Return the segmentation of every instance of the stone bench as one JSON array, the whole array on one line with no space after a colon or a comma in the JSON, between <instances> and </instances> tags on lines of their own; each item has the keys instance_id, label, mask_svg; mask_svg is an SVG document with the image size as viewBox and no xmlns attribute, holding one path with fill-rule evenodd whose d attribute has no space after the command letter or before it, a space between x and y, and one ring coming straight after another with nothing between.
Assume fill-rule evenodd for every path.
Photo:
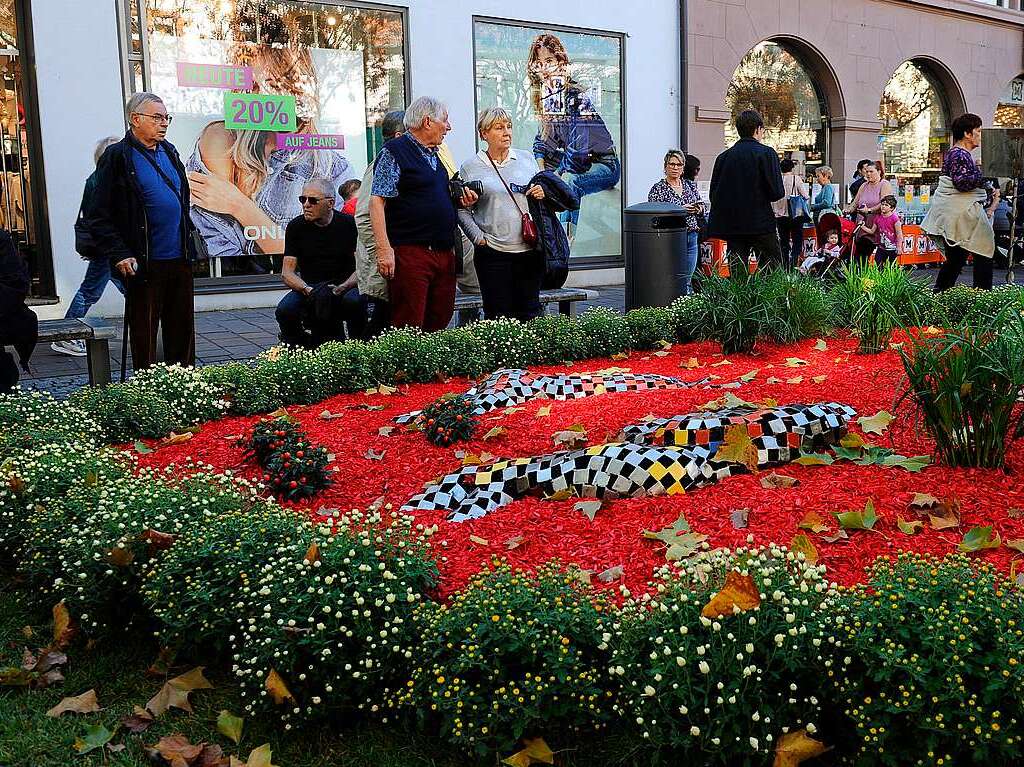
<instances>
[{"instance_id":1,"label":"stone bench","mask_svg":"<svg viewBox=\"0 0 1024 767\"><path fill-rule=\"evenodd\" d=\"M111 378L109 340L116 336L115 326L101 318L88 317L80 319L66 319L44 320L39 322L38 335L39 343L72 340L81 340L85 342L87 353L87 365L90 385L101 385L110 384Z\"/></svg>"}]
</instances>

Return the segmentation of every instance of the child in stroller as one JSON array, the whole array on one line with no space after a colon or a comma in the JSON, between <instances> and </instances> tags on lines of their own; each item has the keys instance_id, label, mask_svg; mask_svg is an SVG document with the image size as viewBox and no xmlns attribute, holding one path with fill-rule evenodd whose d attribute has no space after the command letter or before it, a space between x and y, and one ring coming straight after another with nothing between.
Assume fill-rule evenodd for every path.
<instances>
[{"instance_id":1,"label":"child in stroller","mask_svg":"<svg viewBox=\"0 0 1024 767\"><path fill-rule=\"evenodd\" d=\"M818 242L822 244L815 254L804 259L799 268L802 273L814 276L824 277L832 273L841 271L841 263L849 257L856 227L853 222L843 218L831 211L820 216L816 226Z\"/></svg>"}]
</instances>

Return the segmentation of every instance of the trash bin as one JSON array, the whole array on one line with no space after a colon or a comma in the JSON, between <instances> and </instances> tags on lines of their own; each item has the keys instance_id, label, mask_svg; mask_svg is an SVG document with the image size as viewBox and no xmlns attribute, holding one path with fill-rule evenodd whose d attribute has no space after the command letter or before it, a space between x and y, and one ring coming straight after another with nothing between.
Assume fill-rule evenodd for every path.
<instances>
[{"instance_id":1,"label":"trash bin","mask_svg":"<svg viewBox=\"0 0 1024 767\"><path fill-rule=\"evenodd\" d=\"M624 214L625 311L641 307L663 307L669 305L679 294L675 278L676 264L685 251L687 234L684 209L678 205L667 203L641 203L625 208Z\"/></svg>"}]
</instances>

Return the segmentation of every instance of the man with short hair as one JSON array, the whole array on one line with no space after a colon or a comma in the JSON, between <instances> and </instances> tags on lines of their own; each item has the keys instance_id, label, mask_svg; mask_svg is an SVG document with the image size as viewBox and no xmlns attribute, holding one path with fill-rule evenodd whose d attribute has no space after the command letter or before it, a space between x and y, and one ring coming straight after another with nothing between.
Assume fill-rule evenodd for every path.
<instances>
[{"instance_id":1,"label":"man with short hair","mask_svg":"<svg viewBox=\"0 0 1024 767\"><path fill-rule=\"evenodd\" d=\"M365 312L362 299L356 286L355 259L357 232L353 217L336 211L334 207L335 194L332 182L327 178L314 178L306 183L299 198L304 212L286 226L282 278L290 290L277 305L276 314L282 342L312 349L328 340L346 340L342 323L347 321L351 337L362 338L365 327Z\"/></svg>"},{"instance_id":2,"label":"man with short hair","mask_svg":"<svg viewBox=\"0 0 1024 767\"><path fill-rule=\"evenodd\" d=\"M195 230L189 217L190 196L185 171L176 149L165 138L171 119L161 98L149 92L136 93L127 101L126 114L130 127L124 138L105 149L95 172L96 184L84 217L97 251L106 254L113 268L126 283L125 329L129 333L134 370L139 370L155 363L158 327L162 332L165 362L190 365L195 363L194 309L192 261L199 257L193 237Z\"/></svg>"},{"instance_id":3,"label":"man with short hair","mask_svg":"<svg viewBox=\"0 0 1024 767\"><path fill-rule=\"evenodd\" d=\"M858 162L854 176L849 188L851 196L851 200L855 197L861 185L865 183L866 180L864 170L866 166L872 164L872 160L868 159L863 159Z\"/></svg>"},{"instance_id":4,"label":"man with short hair","mask_svg":"<svg viewBox=\"0 0 1024 767\"><path fill-rule=\"evenodd\" d=\"M457 205L470 206L476 202L478 196L468 189L457 201L453 200L448 173L440 159L438 148L451 128L445 103L428 97L419 97L405 111L404 122L406 133L386 143L376 159L369 208L379 274L389 281L392 323L395 327L414 326L430 331L444 329L450 321L454 310L456 265L454 259Z\"/></svg>"},{"instance_id":5,"label":"man with short hair","mask_svg":"<svg viewBox=\"0 0 1024 767\"><path fill-rule=\"evenodd\" d=\"M707 231L709 237L725 239L730 257L745 263L753 252L760 258L762 265L784 266L775 215L771 203L784 198L785 193L778 155L775 150L761 143L765 133L763 118L754 110L744 110L736 119L735 125L740 138L735 144L717 157L710 182L710 212Z\"/></svg>"}]
</instances>

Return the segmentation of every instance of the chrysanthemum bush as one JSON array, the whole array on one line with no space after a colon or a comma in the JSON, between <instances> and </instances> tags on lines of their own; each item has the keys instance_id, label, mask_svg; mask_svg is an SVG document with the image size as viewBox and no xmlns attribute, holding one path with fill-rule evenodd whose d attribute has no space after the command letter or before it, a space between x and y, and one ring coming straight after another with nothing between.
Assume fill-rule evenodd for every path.
<instances>
[{"instance_id":1,"label":"chrysanthemum bush","mask_svg":"<svg viewBox=\"0 0 1024 767\"><path fill-rule=\"evenodd\" d=\"M710 551L686 561L663 567L655 574L656 593L626 601L607 634L612 651L606 674L623 688L616 708L654 762L673 763L686 754L703 764L762 765L768 761L781 734L803 728L812 734L821 723L822 691L815 661L836 639L822 627L825 600L836 592L824 577L824 568L810 564L800 555L774 545L764 548ZM704 617L702 610L725 583L730 571L752 578L759 591L761 605L712 618Z\"/></svg>"},{"instance_id":2,"label":"chrysanthemum bush","mask_svg":"<svg viewBox=\"0 0 1024 767\"><path fill-rule=\"evenodd\" d=\"M413 640L412 611L438 579L437 566L428 554L427 539L432 531L416 525L412 517L387 510L334 515L318 526L316 546L302 551L294 543L268 550L258 570L247 577L232 605L238 621L228 638L234 667L247 713L272 712L288 726L349 710L406 676L422 639Z\"/></svg>"},{"instance_id":3,"label":"chrysanthemum bush","mask_svg":"<svg viewBox=\"0 0 1024 767\"><path fill-rule=\"evenodd\" d=\"M16 451L49 443L70 441L98 445L102 437L99 424L87 411L67 401L56 400L48 392L20 391L14 394L0 395L0 459Z\"/></svg>"},{"instance_id":4,"label":"chrysanthemum bush","mask_svg":"<svg viewBox=\"0 0 1024 767\"><path fill-rule=\"evenodd\" d=\"M841 748L855 765L1020 765L1024 750L1024 591L984 564L978 564L959 554L940 558L904 553L894 559L881 559L872 566L866 583L844 593L831 595L825 606L833 632L842 641L832 663L826 666L820 695L829 697L848 722Z\"/></svg>"},{"instance_id":5,"label":"chrysanthemum bush","mask_svg":"<svg viewBox=\"0 0 1024 767\"><path fill-rule=\"evenodd\" d=\"M612 718L613 688L601 682L609 655L602 637L601 618L609 608L607 600L583 584L575 574L552 563L531 574L516 572L504 563L494 563L444 605L428 601L415 609L413 628L402 651L412 660L409 675L371 700L369 705L387 721L407 714L462 749L483 755L513 749L519 738L558 733L560 739L580 737L603 728Z\"/></svg>"},{"instance_id":6,"label":"chrysanthemum bush","mask_svg":"<svg viewBox=\"0 0 1024 767\"><path fill-rule=\"evenodd\" d=\"M474 323L467 328L480 344L485 370L492 370L500 368L518 368L528 366L540 356L540 351L537 336L530 330L530 326L513 319L501 318L493 320L483 320Z\"/></svg>"}]
</instances>

